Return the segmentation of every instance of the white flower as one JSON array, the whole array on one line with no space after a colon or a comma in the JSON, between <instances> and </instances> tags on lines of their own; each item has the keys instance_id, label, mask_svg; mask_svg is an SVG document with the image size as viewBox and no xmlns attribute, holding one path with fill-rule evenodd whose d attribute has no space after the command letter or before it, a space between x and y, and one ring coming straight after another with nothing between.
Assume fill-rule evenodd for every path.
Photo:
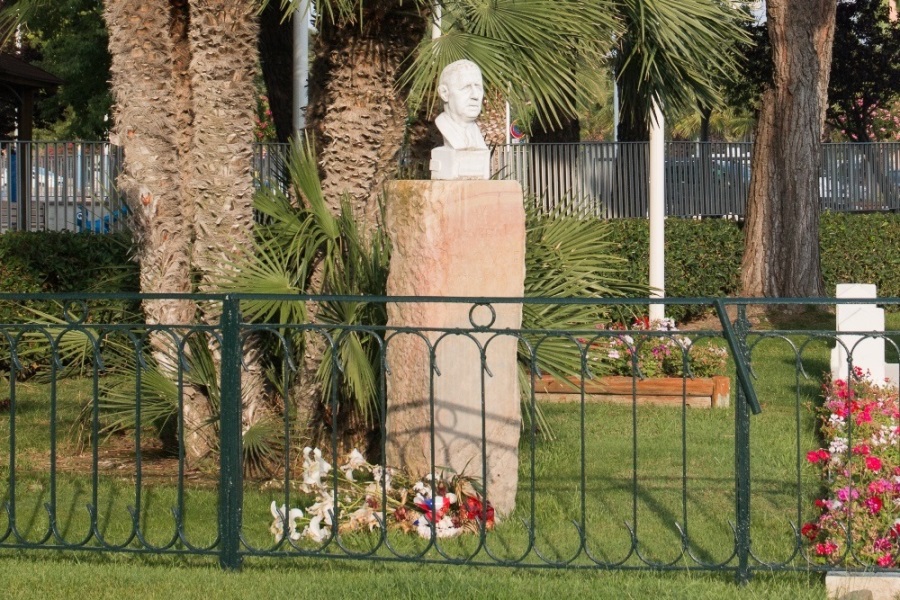
<instances>
[{"instance_id":1,"label":"white flower","mask_svg":"<svg viewBox=\"0 0 900 600\"><path fill-rule=\"evenodd\" d=\"M837 454L842 453L847 451L848 447L846 438L839 437L835 437L831 442L829 446L829 450L831 454Z\"/></svg>"},{"instance_id":2,"label":"white flower","mask_svg":"<svg viewBox=\"0 0 900 600\"><path fill-rule=\"evenodd\" d=\"M660 331L677 331L674 319L666 317L659 321L656 325L656 329Z\"/></svg>"},{"instance_id":3,"label":"white flower","mask_svg":"<svg viewBox=\"0 0 900 600\"><path fill-rule=\"evenodd\" d=\"M340 469L349 481L354 482L353 471L359 469L366 467L367 463L364 456L357 449L353 449L348 458L347 463L343 465Z\"/></svg>"},{"instance_id":4,"label":"white flower","mask_svg":"<svg viewBox=\"0 0 900 600\"><path fill-rule=\"evenodd\" d=\"M422 497L423 499L430 498L432 494L431 487L427 485L421 481L418 481L413 487L413 491L416 492L417 497Z\"/></svg>"},{"instance_id":5,"label":"white flower","mask_svg":"<svg viewBox=\"0 0 900 600\"><path fill-rule=\"evenodd\" d=\"M321 516L315 516L310 521L309 525L305 528L303 533L312 540L316 542L321 542L327 539L331 534L330 527L321 527L322 520L323 520Z\"/></svg>"},{"instance_id":6,"label":"white flower","mask_svg":"<svg viewBox=\"0 0 900 600\"><path fill-rule=\"evenodd\" d=\"M451 517L445 516L435 524L435 533L438 538L451 538L460 534L462 529L454 526ZM422 518L416 521L417 528L417 532L422 538L431 539L431 525L426 519Z\"/></svg>"},{"instance_id":7,"label":"white flower","mask_svg":"<svg viewBox=\"0 0 900 600\"><path fill-rule=\"evenodd\" d=\"M332 525L332 516L335 512L335 502L332 493L322 488L319 492L319 501L307 508L307 514L312 517L319 517L319 522L323 521L328 525Z\"/></svg>"},{"instance_id":8,"label":"white flower","mask_svg":"<svg viewBox=\"0 0 900 600\"><path fill-rule=\"evenodd\" d=\"M392 476L394 472L390 467L385 468L378 466L373 467L372 471L374 482L380 485L383 477L384 481L384 487L387 491L392 489Z\"/></svg>"},{"instance_id":9,"label":"white flower","mask_svg":"<svg viewBox=\"0 0 900 600\"><path fill-rule=\"evenodd\" d=\"M611 359L619 359L620 357L620 353L616 350L609 350L608 353L608 357Z\"/></svg>"},{"instance_id":10,"label":"white flower","mask_svg":"<svg viewBox=\"0 0 900 600\"><path fill-rule=\"evenodd\" d=\"M270 527L270 531L275 537L276 542L280 541L284 535L284 525L287 520L290 539L297 541L302 535L297 532L297 521L303 517L303 512L298 508L293 508L288 511L283 503L279 509L274 499L269 507L274 520Z\"/></svg>"},{"instance_id":11,"label":"white flower","mask_svg":"<svg viewBox=\"0 0 900 600\"><path fill-rule=\"evenodd\" d=\"M313 450L311 447L305 447L303 453L304 454L303 481L301 487L306 493L311 493L322 487L322 478L327 475L331 469L331 465L323 459L321 450L317 448Z\"/></svg>"}]
</instances>

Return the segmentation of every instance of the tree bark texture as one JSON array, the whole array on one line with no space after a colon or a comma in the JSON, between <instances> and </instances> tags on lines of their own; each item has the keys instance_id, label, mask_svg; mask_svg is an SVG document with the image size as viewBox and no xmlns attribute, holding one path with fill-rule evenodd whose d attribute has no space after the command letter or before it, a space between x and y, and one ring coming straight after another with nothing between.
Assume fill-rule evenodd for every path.
<instances>
[{"instance_id":1,"label":"tree bark texture","mask_svg":"<svg viewBox=\"0 0 900 600\"><path fill-rule=\"evenodd\" d=\"M195 291L195 277L201 291L214 291L218 273L233 263L234 250L251 242L253 226L252 146L255 109L255 76L257 60L256 0L105 0L105 16L110 35L115 126L113 140L125 149L125 166L119 182L132 210L141 270L142 293L187 293ZM191 460L205 455L212 449L211 405L201 389L185 385L183 393L186 456ZM242 375L245 426L253 422L263 398L262 376L257 362L257 343L251 339L245 342L245 371ZM144 303L149 324L190 325L196 321L199 306L189 301L167 300ZM188 352L167 334L150 337L154 355L163 372L176 376L178 351ZM204 322L217 322L221 308L212 304L199 307ZM211 344L215 356L219 349Z\"/></svg>"},{"instance_id":2,"label":"tree bark texture","mask_svg":"<svg viewBox=\"0 0 900 600\"><path fill-rule=\"evenodd\" d=\"M748 200L745 251L742 264L742 290L747 296L799 297L822 296L824 291L819 258L819 145L823 133L837 0L767 0L768 28L773 50L773 80L763 96L752 161L752 175Z\"/></svg>"},{"instance_id":3,"label":"tree bark texture","mask_svg":"<svg viewBox=\"0 0 900 600\"><path fill-rule=\"evenodd\" d=\"M111 140L123 148L126 159L118 184L130 207L140 266L141 291L147 293L187 293L193 291L190 258L193 236L193 205L185 200L185 169L180 157L189 151L191 139L191 94L188 67L190 54L187 35L189 18L187 2L177 0L106 0L104 15L108 26L114 106L114 128ZM208 434L203 431L209 416L208 402L198 391L187 386L184 390L185 453L190 460L207 454L211 448ZM196 307L192 301L146 301L143 307L148 324L184 325L194 322ZM157 333L150 336L151 351L161 370L173 377L177 375L179 344L166 333Z\"/></svg>"},{"instance_id":4,"label":"tree bark texture","mask_svg":"<svg viewBox=\"0 0 900 600\"><path fill-rule=\"evenodd\" d=\"M396 172L398 154L405 138L408 110L402 94L397 92L396 83L402 72L403 63L423 37L426 22L411 3L365 2L360 21L332 23L327 19L322 19L320 35L316 39L316 57L311 75L308 123L315 135L323 179L323 192L333 211L338 212L342 192L352 196L353 210L364 232L377 225L378 201L384 182Z\"/></svg>"},{"instance_id":5,"label":"tree bark texture","mask_svg":"<svg viewBox=\"0 0 900 600\"><path fill-rule=\"evenodd\" d=\"M195 206L192 266L200 275L200 291L215 291L222 274L231 267L239 249L252 243L254 187L252 165L256 90L254 81L258 57L258 3L254 0L192 0L190 26L191 74L194 116L193 142L188 157L191 170L188 193ZM260 363L260 340L252 335L244 343L244 368L241 375L244 427L252 425L264 407L264 376ZM202 305L203 320L209 323L218 323L222 307L215 303ZM212 344L217 366L219 362L219 348Z\"/></svg>"}]
</instances>

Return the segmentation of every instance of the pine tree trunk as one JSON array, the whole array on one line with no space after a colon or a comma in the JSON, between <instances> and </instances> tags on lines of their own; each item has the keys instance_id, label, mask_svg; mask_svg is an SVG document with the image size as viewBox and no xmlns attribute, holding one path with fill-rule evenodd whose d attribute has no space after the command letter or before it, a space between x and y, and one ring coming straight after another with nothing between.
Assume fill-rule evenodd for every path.
<instances>
[{"instance_id":1,"label":"pine tree trunk","mask_svg":"<svg viewBox=\"0 0 900 600\"><path fill-rule=\"evenodd\" d=\"M823 133L836 9L836 0L767 0L768 27L773 50L774 75L771 87L765 92L755 141L747 215L746 243L742 266L742 288L745 296L806 297L823 295L824 290L819 259L819 214L818 185L821 137Z\"/></svg>"}]
</instances>

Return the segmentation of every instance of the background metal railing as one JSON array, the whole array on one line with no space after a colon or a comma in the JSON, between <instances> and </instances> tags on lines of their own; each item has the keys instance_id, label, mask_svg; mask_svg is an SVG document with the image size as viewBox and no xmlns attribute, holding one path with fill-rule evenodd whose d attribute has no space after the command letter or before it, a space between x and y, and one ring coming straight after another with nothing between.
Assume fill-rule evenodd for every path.
<instances>
[{"instance_id":1,"label":"background metal railing","mask_svg":"<svg viewBox=\"0 0 900 600\"><path fill-rule=\"evenodd\" d=\"M0 142L0 232L14 229L107 232L124 228L127 207L114 185L123 161L122 149L105 142ZM573 144L516 144L492 148L492 169L498 178L518 180L543 211L603 218L642 218L647 216L648 144L643 142L621 143L592 142ZM667 142L665 146L666 215L678 217L744 217L751 173L752 143L696 142ZM900 143L823 143L819 187L820 206L824 210L845 212L900 211ZM288 144L256 144L252 169L262 185L280 185L285 180L280 171ZM427 176L427 169L407 161L398 169L402 176Z\"/></svg>"},{"instance_id":2,"label":"background metal railing","mask_svg":"<svg viewBox=\"0 0 900 600\"><path fill-rule=\"evenodd\" d=\"M123 199L116 189L116 178L121 169L123 154L121 149L106 142L30 142L0 141L0 232L19 230L83 231L101 233L123 229L127 209Z\"/></svg>"},{"instance_id":3,"label":"background metal railing","mask_svg":"<svg viewBox=\"0 0 900 600\"><path fill-rule=\"evenodd\" d=\"M617 143L593 142L574 144L516 144L494 148L494 169L500 177L518 180L527 192L534 195L543 210L558 210L565 214L589 215L604 218L641 218L647 215L647 186L649 163L648 143ZM665 147L666 215L679 217L744 216L751 174L752 143L688 142L666 142ZM843 212L868 211L894 211L900 209L900 143L823 143L819 188L821 209Z\"/></svg>"},{"instance_id":4,"label":"background metal railing","mask_svg":"<svg viewBox=\"0 0 900 600\"><path fill-rule=\"evenodd\" d=\"M247 557L316 557L550 568L693 570L725 571L744 581L756 571L859 570L896 572L846 551L819 556L802 525L820 516L823 482L805 455L820 446L816 413L836 331L823 320L812 329L755 329L746 309L766 300L666 299L670 303L708 305L720 318L706 329L687 332L608 329L566 330L494 330L487 324L437 331L311 323L246 323L240 308L261 299L303 302L311 298L240 295L190 297L222 310L219 324L143 325L109 308L163 297L130 295L0 296L0 307L40 301L50 320L0 324L0 359L4 367L0 409L8 415L0 429L0 549L83 551L207 555L234 569ZM313 336L333 351L350 335L376 349L377 395L374 423L383 434L369 456L384 456L392 390L384 385L393 345L405 335L432 344L432 362L443 344L467 339L476 353L470 369L485 381L491 377L484 350L496 337L516 338L520 362L530 368L531 390L524 395L515 511L490 529L480 522L455 539L421 537L400 525L394 507L372 478L358 482L359 489L374 485L359 503L342 491L330 515L336 524L347 511L368 511L372 530L332 527L320 538L272 527L272 504L316 510L303 486L303 438L294 421L295 413L274 400L268 409L278 442L270 470L248 471L247 423L242 422L242 375L250 366L242 360L242 347L281 348L279 397L294 398L299 366L289 358L292 335ZM733 403L706 411L689 405L690 372L674 377L677 391L664 407L640 399L641 361L632 361L631 392L617 399L621 404L600 402L588 385L602 373L604 359L593 351L613 338L636 358L646 349L667 347L684 366L698 349L711 346L729 354ZM198 389L218 390L217 412L206 417L215 459L198 465L185 457L189 423L183 408ZM315 297L316 302L440 302L473 309L513 302L535 306L593 303L621 309L649 304L651 299L607 300ZM541 352L576 352L581 364L565 399L548 400L539 391ZM330 432L319 441L333 465L347 449L339 415L347 409L335 391L325 402ZM153 394L153 337L169 340L168 382L175 400ZM204 380L195 361L199 342L213 345L220 356L219 375ZM345 352L331 352L331 377L339 384L347 376ZM108 429L110 410L124 407L133 428ZM768 304L830 306L847 300L776 300ZM896 331L865 336L886 338L891 360L897 360ZM338 468L323 477L328 489L343 490ZM176 445L167 451L156 438L166 431ZM434 363L422 376L436 380L442 375ZM897 307L900 299L861 301ZM880 450L896 459L897 442ZM847 546L860 531L846 527ZM478 477L487 467L478 463L469 474ZM870 510L850 499L851 512ZM420 424L434 438L433 422ZM490 438L482 426L482 449ZM115 397L109 389L132 391ZM132 371L120 366L130 357Z\"/></svg>"}]
</instances>

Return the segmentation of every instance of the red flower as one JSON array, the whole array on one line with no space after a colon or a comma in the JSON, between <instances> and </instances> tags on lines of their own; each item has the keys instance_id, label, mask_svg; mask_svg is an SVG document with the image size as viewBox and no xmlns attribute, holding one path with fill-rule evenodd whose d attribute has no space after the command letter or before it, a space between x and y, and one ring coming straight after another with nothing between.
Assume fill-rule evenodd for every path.
<instances>
[{"instance_id":1,"label":"red flower","mask_svg":"<svg viewBox=\"0 0 900 600\"><path fill-rule=\"evenodd\" d=\"M817 536L819 531L819 527L812 523L805 523L801 529L801 534L810 540L814 540Z\"/></svg>"},{"instance_id":2,"label":"red flower","mask_svg":"<svg viewBox=\"0 0 900 600\"><path fill-rule=\"evenodd\" d=\"M879 471L882 467L882 461L878 457L872 456L867 456L865 460L866 467L870 470L875 471Z\"/></svg>"},{"instance_id":3,"label":"red flower","mask_svg":"<svg viewBox=\"0 0 900 600\"><path fill-rule=\"evenodd\" d=\"M817 450L813 450L807 453L807 460L811 463L816 463L820 461L826 461L830 458L830 454L827 450L823 449L819 449Z\"/></svg>"},{"instance_id":4,"label":"red flower","mask_svg":"<svg viewBox=\"0 0 900 600\"><path fill-rule=\"evenodd\" d=\"M877 559L877 564L882 567L886 567L891 566L894 561L893 556L889 553L885 553Z\"/></svg>"},{"instance_id":5,"label":"red flower","mask_svg":"<svg viewBox=\"0 0 900 600\"><path fill-rule=\"evenodd\" d=\"M492 527L495 520L495 512L493 507L488 503L486 509L481 501L474 497L470 496L465 499L464 508L468 519L481 521L483 518L487 527Z\"/></svg>"},{"instance_id":6,"label":"red flower","mask_svg":"<svg viewBox=\"0 0 900 600\"><path fill-rule=\"evenodd\" d=\"M834 542L828 541L829 542L821 543L817 544L815 548L816 554L823 556L828 556L832 554L837 550L837 546Z\"/></svg>"},{"instance_id":7,"label":"red flower","mask_svg":"<svg viewBox=\"0 0 900 600\"><path fill-rule=\"evenodd\" d=\"M883 501L877 496L873 496L866 499L865 504L872 514L876 514L882 509L883 505Z\"/></svg>"},{"instance_id":8,"label":"red flower","mask_svg":"<svg viewBox=\"0 0 900 600\"><path fill-rule=\"evenodd\" d=\"M864 444L859 445L852 448L853 454L862 455L867 455L871 452L868 446Z\"/></svg>"}]
</instances>

